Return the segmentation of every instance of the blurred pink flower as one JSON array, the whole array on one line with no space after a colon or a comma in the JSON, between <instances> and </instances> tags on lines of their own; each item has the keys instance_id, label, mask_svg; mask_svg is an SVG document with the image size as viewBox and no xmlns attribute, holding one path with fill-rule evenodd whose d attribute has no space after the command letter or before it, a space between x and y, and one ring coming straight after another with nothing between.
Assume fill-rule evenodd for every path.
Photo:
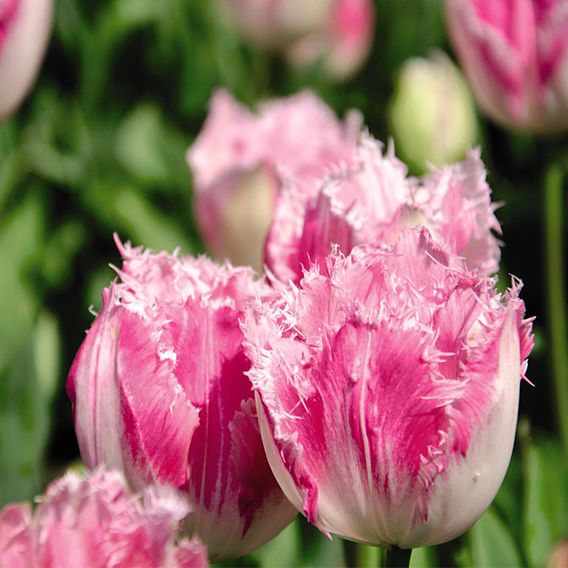
<instances>
[{"instance_id":1,"label":"blurred pink flower","mask_svg":"<svg viewBox=\"0 0 568 568\"><path fill-rule=\"evenodd\" d=\"M284 46L291 41L302 35L320 27L327 18L334 0L311 0L307 2L303 0L218 0L217 4L221 13L232 27L238 30L245 39L260 46L276 48Z\"/></svg>"},{"instance_id":2,"label":"blurred pink flower","mask_svg":"<svg viewBox=\"0 0 568 568\"><path fill-rule=\"evenodd\" d=\"M155 483L172 485L187 495L193 511L185 526L189 535L197 534L207 546L212 559L240 556L268 541L290 522L295 512L280 490L271 472L262 448L250 382L245 374L251 365L244 353L239 321L246 303L252 298L269 292L265 283L254 281L251 269L220 266L205 258L180 258L163 253L156 254L118 244L124 261L119 274L122 282L113 284L103 292L103 308L95 320L75 359L68 378L67 389L73 405L76 432L82 457L88 469L102 464L123 471L134 489Z\"/></svg>"},{"instance_id":3,"label":"blurred pink flower","mask_svg":"<svg viewBox=\"0 0 568 568\"><path fill-rule=\"evenodd\" d=\"M319 179L332 164L347 158L354 149L361 126L359 115L352 112L342 124L327 106L311 92L305 91L285 99L275 100L261 104L256 115L239 104L226 91L218 90L212 98L208 117L200 134L188 152L188 161L193 174L197 218L207 245L213 254L219 258L227 258L237 265L249 265L259 271L262 267L262 249L280 186L280 174L284 173L300 177L307 181Z\"/></svg>"},{"instance_id":4,"label":"blurred pink flower","mask_svg":"<svg viewBox=\"0 0 568 568\"><path fill-rule=\"evenodd\" d=\"M553 132L568 128L568 0L446 0L446 14L454 45L479 103L485 112L496 121L506 126L537 132Z\"/></svg>"},{"instance_id":5,"label":"blurred pink flower","mask_svg":"<svg viewBox=\"0 0 568 568\"><path fill-rule=\"evenodd\" d=\"M262 437L271 467L287 497L324 533L334 533L348 539L380 546L420 547L445 542L462 533L480 517L495 495L507 470L515 436L520 382L532 344L531 323L523 319L524 305L518 297L520 282L502 296L494 290L494 280L466 270L461 261L431 241L426 230L407 229L393 247L356 247L348 257L332 253L323 272L313 265L297 287L281 288L281 297L247 310L243 324L246 350L253 364L249 375L255 389Z\"/></svg>"},{"instance_id":6,"label":"blurred pink flower","mask_svg":"<svg viewBox=\"0 0 568 568\"><path fill-rule=\"evenodd\" d=\"M16 108L31 87L41 63L50 33L52 20L52 0L0 0L0 119L4 118Z\"/></svg>"},{"instance_id":7,"label":"blurred pink flower","mask_svg":"<svg viewBox=\"0 0 568 568\"><path fill-rule=\"evenodd\" d=\"M372 0L335 0L333 7L325 23L317 29L293 42L287 49L287 58L292 65L301 67L321 63L324 72L334 80L344 80L350 77L359 69L366 59L371 49L374 35L374 5Z\"/></svg>"},{"instance_id":8,"label":"blurred pink flower","mask_svg":"<svg viewBox=\"0 0 568 568\"><path fill-rule=\"evenodd\" d=\"M198 568L207 566L207 552L198 540L183 540L176 545L174 543L179 522L187 515L190 507L174 492L162 487L147 488L141 495L129 495L122 475L97 469L91 476L83 478L71 472L49 486L33 515L28 504L7 505L0 513L0 565L13 568L34 566L43 567L113 566L120 567L175 567Z\"/></svg>"},{"instance_id":9,"label":"blurred pink flower","mask_svg":"<svg viewBox=\"0 0 568 568\"><path fill-rule=\"evenodd\" d=\"M308 189L302 180L289 180L280 196L266 242L265 261L268 268L281 280L299 281L305 268L315 261L325 268L325 259L335 244L345 255L357 244L393 243L404 227L426 226L439 243L448 245L453 252L464 257L470 270L476 268L487 274L497 271L500 253L498 242L491 232L501 230L494 213L495 206L490 202L490 190L485 180L485 170L478 150L471 151L464 162L437 169L420 179L408 177L406 166L396 158L392 147L383 155L379 142L364 135L352 159L336 167L323 182L317 185L312 182Z\"/></svg>"}]
</instances>

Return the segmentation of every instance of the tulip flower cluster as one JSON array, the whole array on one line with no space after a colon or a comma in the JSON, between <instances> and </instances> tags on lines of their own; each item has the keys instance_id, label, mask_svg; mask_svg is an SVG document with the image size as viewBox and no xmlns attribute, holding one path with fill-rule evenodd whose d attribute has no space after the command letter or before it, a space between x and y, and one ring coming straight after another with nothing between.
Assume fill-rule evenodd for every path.
<instances>
[{"instance_id":1,"label":"tulip flower cluster","mask_svg":"<svg viewBox=\"0 0 568 568\"><path fill-rule=\"evenodd\" d=\"M208 566L205 548L196 540L183 540L175 545L176 526L190 511L188 504L167 487L148 487L140 495L130 495L122 476L116 472L97 471L85 479L71 472L50 485L33 515L28 504L9 505L0 512L0 565L14 568L36 566L76 567L81 566L114 566L121 567L142 566L184 568L199 568Z\"/></svg>"},{"instance_id":2,"label":"tulip flower cluster","mask_svg":"<svg viewBox=\"0 0 568 568\"><path fill-rule=\"evenodd\" d=\"M502 296L489 275L498 269L499 245L492 232L499 230L478 150L470 152L465 162L434 170L420 180L408 177L405 165L355 124L341 125L328 108L310 93L264 105L257 117L239 106L222 90L215 95L209 119L189 155L197 186L198 214L219 255L238 243L222 240L243 230L257 202L268 230L264 252L269 278L256 280L252 268L217 264L206 258L185 258L117 244L123 258L119 279L103 292L103 305L72 365L68 385L82 457L88 468L109 467L121 470L136 491L155 483L171 485L185 496L193 511L184 522L184 533L202 539L211 558L231 558L255 549L281 531L299 510L325 533L375 545L413 547L445 542L469 528L490 504L504 476L513 447L520 383L532 345L531 322L525 319L518 281ZM274 184L258 185L250 176L262 167ZM233 208L250 191L249 208ZM249 246L262 250L261 234ZM304 152L293 152L301 137Z\"/></svg>"},{"instance_id":3,"label":"tulip flower cluster","mask_svg":"<svg viewBox=\"0 0 568 568\"><path fill-rule=\"evenodd\" d=\"M513 447L521 382L533 344L532 320L525 319L519 279L504 294L496 290L500 230L479 149L469 150L464 161L434 169L419 179L409 176L406 166L362 128L360 114L351 111L343 122L310 91L263 104L253 114L220 89L212 98L209 117L187 156L194 180L197 218L209 250L223 262L134 248L115 239L123 261L116 280L102 291L103 304L74 360L67 382L78 442L88 477L70 474L52 484L34 512L26 505L10 505L0 512L0 565L206 566L208 561L243 556L276 536L300 512L325 534L378 546L412 548L447 542L469 528L490 505L505 475ZM518 28L532 32L524 39L506 24L504 2L448 0L447 10L457 48L481 104L497 121L544 132L562 125L557 112L568 107L559 85L565 83L568 12L557 2L517 2L512 9ZM347 77L369 52L374 11L370 0L218 0L241 33L262 45L281 48L290 60L301 65L321 59L337 79ZM15 108L34 78L49 30L51 3L47 0L0 0L0 118ZM30 43L24 59L14 56Z\"/></svg>"}]
</instances>

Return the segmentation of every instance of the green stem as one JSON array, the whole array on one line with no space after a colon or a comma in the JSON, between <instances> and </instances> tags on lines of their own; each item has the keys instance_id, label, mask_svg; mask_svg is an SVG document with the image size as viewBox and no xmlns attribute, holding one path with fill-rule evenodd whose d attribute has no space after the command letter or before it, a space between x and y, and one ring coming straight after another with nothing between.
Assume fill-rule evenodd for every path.
<instances>
[{"instance_id":1,"label":"green stem","mask_svg":"<svg viewBox=\"0 0 568 568\"><path fill-rule=\"evenodd\" d=\"M358 566L358 544L354 542L346 540L342 540L345 565L348 568L354 568Z\"/></svg>"},{"instance_id":2,"label":"green stem","mask_svg":"<svg viewBox=\"0 0 568 568\"><path fill-rule=\"evenodd\" d=\"M545 235L547 278L547 292L551 355L557 419L561 439L564 449L568 454L568 341L566 315L567 311L565 296L563 237L563 177L561 168L554 164L548 170L545 182Z\"/></svg>"},{"instance_id":3,"label":"green stem","mask_svg":"<svg viewBox=\"0 0 568 568\"><path fill-rule=\"evenodd\" d=\"M393 546L387 550L386 567L389 568L407 568L409 565L412 552L412 549L403 549Z\"/></svg>"},{"instance_id":4,"label":"green stem","mask_svg":"<svg viewBox=\"0 0 568 568\"><path fill-rule=\"evenodd\" d=\"M342 540L345 565L348 568L357 568L373 566L372 560L372 556L374 556L375 551L372 547L346 540Z\"/></svg>"}]
</instances>

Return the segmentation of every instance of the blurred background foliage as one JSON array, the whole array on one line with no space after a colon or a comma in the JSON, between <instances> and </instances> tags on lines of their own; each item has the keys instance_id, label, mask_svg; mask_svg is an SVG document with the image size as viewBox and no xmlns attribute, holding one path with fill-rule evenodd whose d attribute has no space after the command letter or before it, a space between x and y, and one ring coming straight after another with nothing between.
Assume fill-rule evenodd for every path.
<instances>
[{"instance_id":1,"label":"blurred background foliage","mask_svg":"<svg viewBox=\"0 0 568 568\"><path fill-rule=\"evenodd\" d=\"M409 57L426 55L433 46L450 52L440 0L376 0L376 36L368 62L351 80L339 85L329 82L317 67L306 71L292 70L277 56L246 45L221 22L211 0L57 0L54 33L35 90L15 116L0 125L0 461L0 503L34 497L54 477L79 458L64 383L72 358L93 318L88 307L100 307L100 290L115 276L108 263L120 263L111 233L156 250L180 248L183 253L204 252L192 213L191 181L184 154L201 127L212 90L223 85L250 106L263 98L288 95L306 87L313 89L341 115L353 107L360 109L373 136L386 141L390 136L386 111L393 94L398 69ZM567 139L539 141L527 135L511 134L479 117L479 137L495 201L506 204L497 213L503 227L502 281L511 273L523 278L527 314L536 316L536 347L531 357L529 376L536 386L522 385L519 434L514 457L505 482L493 506L468 533L453 543L413 553L412 565L543 566L553 544L568 533L568 463L556 436L549 365L543 259L542 180L549 155L562 155ZM329 541L299 519L275 540L239 563L248 566L340 566L343 551L339 540ZM359 558L363 565L376 565L379 551L369 549Z\"/></svg>"}]
</instances>

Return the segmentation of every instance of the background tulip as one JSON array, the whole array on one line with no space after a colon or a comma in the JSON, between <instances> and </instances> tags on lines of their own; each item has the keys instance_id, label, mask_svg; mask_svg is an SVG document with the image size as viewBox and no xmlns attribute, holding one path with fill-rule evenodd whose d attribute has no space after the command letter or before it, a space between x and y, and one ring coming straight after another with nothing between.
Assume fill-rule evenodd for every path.
<instances>
[{"instance_id":1,"label":"background tulip","mask_svg":"<svg viewBox=\"0 0 568 568\"><path fill-rule=\"evenodd\" d=\"M494 213L495 206L490 202L490 190L485 179L486 173L478 151L471 151L465 161L433 171L419 180L407 176L406 166L396 158L392 146L384 155L379 143L368 136L364 136L351 160L339 166L320 183L307 184L301 180L291 180L284 189L278 202L265 247L265 261L269 269L282 280L299 281L304 270L316 261L323 267L333 244L339 245L340 250L347 255L354 245L395 241L403 227L426 226L440 243L447 244L455 253L464 257L470 269L476 268L487 274L497 271L500 253L498 242L491 232L501 230Z\"/></svg>"},{"instance_id":2,"label":"background tulip","mask_svg":"<svg viewBox=\"0 0 568 568\"><path fill-rule=\"evenodd\" d=\"M240 32L244 38L256 44L266 47L279 47L300 36L318 27L322 24L330 10L333 0L313 0L307 3L301 0L218 0L218 5L221 12L232 26Z\"/></svg>"},{"instance_id":3,"label":"background tulip","mask_svg":"<svg viewBox=\"0 0 568 568\"><path fill-rule=\"evenodd\" d=\"M568 11L566 0L537 1L533 0L446 0L447 19L455 48L480 105L489 116L503 125L538 132L551 132L565 129L568 125Z\"/></svg>"},{"instance_id":4,"label":"background tulip","mask_svg":"<svg viewBox=\"0 0 568 568\"><path fill-rule=\"evenodd\" d=\"M332 8L326 21L317 29L291 44L287 51L287 58L292 65L301 67L317 64L322 64L324 73L334 80L343 80L348 78L359 69L369 54L374 35L374 6L372 0L335 0Z\"/></svg>"},{"instance_id":5,"label":"background tulip","mask_svg":"<svg viewBox=\"0 0 568 568\"><path fill-rule=\"evenodd\" d=\"M140 495L130 495L123 477L116 472L97 470L91 476L83 478L73 473L69 473L49 486L33 515L28 504L7 505L0 513L0 565L13 567L38 566L76 567L81 566L139 566L200 568L208 565L205 548L196 540L184 540L174 546L178 523L190 512L187 504L172 491L157 487L148 488Z\"/></svg>"},{"instance_id":6,"label":"background tulip","mask_svg":"<svg viewBox=\"0 0 568 568\"><path fill-rule=\"evenodd\" d=\"M87 467L93 468L101 464L122 470L134 489L153 483L169 484L186 493L194 512L185 524L187 533L200 535L213 558L239 556L263 544L286 526L295 513L272 476L262 448L250 382L245 374L250 365L241 345L242 337L238 322L249 299L264 292L263 283L254 283L251 270L218 266L208 259L179 258L162 253L157 255L119 245L125 263L119 273L123 283L113 283L103 294L104 304L76 357L69 375L67 389L73 403L76 431L82 457Z\"/></svg>"},{"instance_id":7,"label":"background tulip","mask_svg":"<svg viewBox=\"0 0 568 568\"><path fill-rule=\"evenodd\" d=\"M494 291L494 281L465 270L463 262L431 242L426 230L406 230L393 248L356 247L349 256L331 255L325 271L312 266L297 287L282 290L282 297L248 311L243 324L247 351L254 364L249 375L255 389L263 439L270 464L283 490L298 509L325 533L334 533L351 540L384 546L419 547L451 540L472 525L490 504L505 475L513 445L518 408L519 386L532 345L531 323L523 319L524 305L518 297L519 282L503 296Z\"/></svg>"},{"instance_id":8,"label":"background tulip","mask_svg":"<svg viewBox=\"0 0 568 568\"><path fill-rule=\"evenodd\" d=\"M260 106L257 115L238 104L226 91L217 91L211 100L208 118L200 134L188 152L188 161L194 177L197 218L208 246L218 258L228 258L236 264L249 265L258 270L262 269L262 249L280 187L280 173L284 172L310 180L318 179L333 164L347 157L354 150L360 127L359 115L351 114L343 124L339 122L333 112L311 92L305 91L289 98L266 102Z\"/></svg>"},{"instance_id":9,"label":"background tulip","mask_svg":"<svg viewBox=\"0 0 568 568\"><path fill-rule=\"evenodd\" d=\"M568 538L565 538L555 546L551 555L547 563L547 568L560 568L565 567L568 563Z\"/></svg>"},{"instance_id":10,"label":"background tulip","mask_svg":"<svg viewBox=\"0 0 568 568\"><path fill-rule=\"evenodd\" d=\"M52 12L52 0L0 0L0 119L4 118L14 110L29 90L35 78L42 60L51 28Z\"/></svg>"},{"instance_id":11,"label":"background tulip","mask_svg":"<svg viewBox=\"0 0 568 568\"><path fill-rule=\"evenodd\" d=\"M427 58L412 58L405 62L398 73L394 95L389 106L388 116L394 138L401 157L417 171L425 171L429 164L440 166L463 159L468 151L477 141L477 120L474 102L466 81L462 74L442 51L435 51Z\"/></svg>"}]
</instances>

